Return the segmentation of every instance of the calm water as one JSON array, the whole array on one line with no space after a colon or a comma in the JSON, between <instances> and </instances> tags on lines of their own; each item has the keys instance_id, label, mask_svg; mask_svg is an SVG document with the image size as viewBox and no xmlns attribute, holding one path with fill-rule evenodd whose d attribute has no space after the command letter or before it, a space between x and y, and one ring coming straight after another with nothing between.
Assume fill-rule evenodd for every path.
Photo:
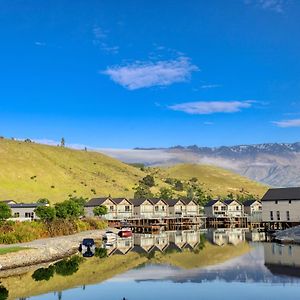
<instances>
[{"instance_id":1,"label":"calm water","mask_svg":"<svg viewBox=\"0 0 300 300\"><path fill-rule=\"evenodd\" d=\"M10 289L10 298L45 299L108 299L120 300L124 297L129 300L171 299L175 300L190 299L275 299L298 299L300 292L300 246L282 246L270 243L246 241L263 239L262 235L248 233L240 229L232 230L221 230L206 232L206 238L198 232L180 232L169 234L165 233L159 236L143 235L137 235L132 239L123 239L112 245L107 245L106 253L110 257L103 258L103 251L98 252L98 257L73 259L52 267L30 272L14 278L6 278L1 281L4 286L12 287L19 283L19 291Z\"/></svg>"}]
</instances>

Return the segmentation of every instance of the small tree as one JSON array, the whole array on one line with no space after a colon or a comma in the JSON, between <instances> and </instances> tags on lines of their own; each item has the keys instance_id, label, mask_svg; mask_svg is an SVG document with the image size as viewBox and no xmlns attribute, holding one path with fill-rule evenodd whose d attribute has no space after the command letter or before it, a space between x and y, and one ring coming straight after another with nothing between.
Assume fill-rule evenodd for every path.
<instances>
[{"instance_id":1,"label":"small tree","mask_svg":"<svg viewBox=\"0 0 300 300\"><path fill-rule=\"evenodd\" d=\"M79 202L71 200L66 200L63 202L55 204L56 214L57 217L62 219L71 218L77 218L83 215L84 213L84 207Z\"/></svg>"},{"instance_id":2,"label":"small tree","mask_svg":"<svg viewBox=\"0 0 300 300\"><path fill-rule=\"evenodd\" d=\"M36 215L36 216L40 218L41 220L46 222L55 220L56 215L56 211L54 207L46 206L39 206L34 210Z\"/></svg>"},{"instance_id":3,"label":"small tree","mask_svg":"<svg viewBox=\"0 0 300 300\"><path fill-rule=\"evenodd\" d=\"M62 137L60 146L63 147L65 147L65 141L64 137Z\"/></svg>"},{"instance_id":4,"label":"small tree","mask_svg":"<svg viewBox=\"0 0 300 300\"><path fill-rule=\"evenodd\" d=\"M135 188L133 189L135 190L134 197L136 199L144 199L153 198L153 195L149 187L143 184L141 184Z\"/></svg>"},{"instance_id":5,"label":"small tree","mask_svg":"<svg viewBox=\"0 0 300 300\"><path fill-rule=\"evenodd\" d=\"M149 175L146 176L142 179L142 183L149 187L153 187L155 185L155 181L153 176Z\"/></svg>"},{"instance_id":6,"label":"small tree","mask_svg":"<svg viewBox=\"0 0 300 300\"><path fill-rule=\"evenodd\" d=\"M50 201L48 199L44 198L40 198L37 202L37 203L44 204L50 204Z\"/></svg>"},{"instance_id":7,"label":"small tree","mask_svg":"<svg viewBox=\"0 0 300 300\"><path fill-rule=\"evenodd\" d=\"M0 300L4 300L8 298L9 294L9 291L2 285L0 285Z\"/></svg>"},{"instance_id":8,"label":"small tree","mask_svg":"<svg viewBox=\"0 0 300 300\"><path fill-rule=\"evenodd\" d=\"M170 199L172 199L174 195L173 191L171 189L167 188L161 188L159 194L158 193L158 198L165 200Z\"/></svg>"},{"instance_id":9,"label":"small tree","mask_svg":"<svg viewBox=\"0 0 300 300\"><path fill-rule=\"evenodd\" d=\"M96 207L93 209L93 212L95 216L102 216L107 214L108 212L108 210L106 206L105 205L101 205Z\"/></svg>"},{"instance_id":10,"label":"small tree","mask_svg":"<svg viewBox=\"0 0 300 300\"><path fill-rule=\"evenodd\" d=\"M11 209L6 203L2 202L0 202L0 220L6 220L11 217L12 213Z\"/></svg>"},{"instance_id":11,"label":"small tree","mask_svg":"<svg viewBox=\"0 0 300 300\"><path fill-rule=\"evenodd\" d=\"M176 180L175 184L174 185L174 189L177 191L183 191L184 189L183 183L179 180Z\"/></svg>"}]
</instances>

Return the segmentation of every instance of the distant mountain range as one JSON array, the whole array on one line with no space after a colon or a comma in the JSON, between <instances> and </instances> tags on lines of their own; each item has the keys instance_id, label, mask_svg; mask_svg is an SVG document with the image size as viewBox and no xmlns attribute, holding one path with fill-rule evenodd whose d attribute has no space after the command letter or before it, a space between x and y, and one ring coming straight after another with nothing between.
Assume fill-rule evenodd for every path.
<instances>
[{"instance_id":1,"label":"distant mountain range","mask_svg":"<svg viewBox=\"0 0 300 300\"><path fill-rule=\"evenodd\" d=\"M269 185L279 187L300 186L300 142L295 143L270 143L251 145L223 146L219 147L199 147L195 145L184 147L179 145L174 147L166 148L136 148L132 150L106 150L105 153L118 158L126 162L137 162L149 165L170 165L178 163L188 163L209 164L225 168L231 170L255 180Z\"/></svg>"}]
</instances>

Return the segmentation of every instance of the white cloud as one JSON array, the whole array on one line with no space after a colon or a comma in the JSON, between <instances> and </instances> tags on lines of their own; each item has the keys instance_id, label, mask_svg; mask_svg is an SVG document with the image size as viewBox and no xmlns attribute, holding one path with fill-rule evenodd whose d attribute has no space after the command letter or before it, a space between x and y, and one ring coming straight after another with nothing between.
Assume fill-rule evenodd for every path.
<instances>
[{"instance_id":1,"label":"white cloud","mask_svg":"<svg viewBox=\"0 0 300 300\"><path fill-rule=\"evenodd\" d=\"M46 45L46 43L44 42L37 41L36 40L35 45L41 47L45 47Z\"/></svg>"},{"instance_id":2,"label":"white cloud","mask_svg":"<svg viewBox=\"0 0 300 300\"><path fill-rule=\"evenodd\" d=\"M107 37L107 34L101 27L97 26L93 28L93 32L95 39L102 39Z\"/></svg>"},{"instance_id":3,"label":"white cloud","mask_svg":"<svg viewBox=\"0 0 300 300\"><path fill-rule=\"evenodd\" d=\"M204 84L199 87L202 89L204 89L217 88L222 86L219 84Z\"/></svg>"},{"instance_id":4,"label":"white cloud","mask_svg":"<svg viewBox=\"0 0 300 300\"><path fill-rule=\"evenodd\" d=\"M231 113L238 112L243 108L248 108L252 106L251 101L228 101L230 102L222 101L201 101L197 102L193 102L178 104L170 106L169 105L169 109L176 111L181 111L190 114L203 114L224 113Z\"/></svg>"},{"instance_id":5,"label":"white cloud","mask_svg":"<svg viewBox=\"0 0 300 300\"><path fill-rule=\"evenodd\" d=\"M300 119L290 119L290 120L274 121L272 123L279 127L283 128L296 127L300 127Z\"/></svg>"},{"instance_id":6,"label":"white cloud","mask_svg":"<svg viewBox=\"0 0 300 300\"><path fill-rule=\"evenodd\" d=\"M286 0L245 0L243 1L247 4L252 4L263 9L268 10L274 11L278 13L282 13L284 10L284 4L288 1Z\"/></svg>"},{"instance_id":7,"label":"white cloud","mask_svg":"<svg viewBox=\"0 0 300 300\"><path fill-rule=\"evenodd\" d=\"M120 66L121 65L109 67L104 71L102 73L109 76L111 80L130 90L133 90L155 86L165 86L180 82L184 82L189 80L192 72L199 70L197 66L191 64L190 59L184 56L181 56L173 60L159 61L153 62L149 61L143 62L137 61L131 64Z\"/></svg>"},{"instance_id":8,"label":"white cloud","mask_svg":"<svg viewBox=\"0 0 300 300\"><path fill-rule=\"evenodd\" d=\"M214 125L214 123L209 121L207 121L202 124L206 125Z\"/></svg>"}]
</instances>

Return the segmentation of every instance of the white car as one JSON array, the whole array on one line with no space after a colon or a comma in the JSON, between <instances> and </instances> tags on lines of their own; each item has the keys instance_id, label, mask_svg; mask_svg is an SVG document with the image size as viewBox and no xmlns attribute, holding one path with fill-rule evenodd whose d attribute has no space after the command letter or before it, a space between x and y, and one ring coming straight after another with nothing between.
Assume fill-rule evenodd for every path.
<instances>
[{"instance_id":1,"label":"white car","mask_svg":"<svg viewBox=\"0 0 300 300\"><path fill-rule=\"evenodd\" d=\"M117 235L113 232L111 231L107 231L103 236L103 240L108 241L115 241L117 239Z\"/></svg>"}]
</instances>

